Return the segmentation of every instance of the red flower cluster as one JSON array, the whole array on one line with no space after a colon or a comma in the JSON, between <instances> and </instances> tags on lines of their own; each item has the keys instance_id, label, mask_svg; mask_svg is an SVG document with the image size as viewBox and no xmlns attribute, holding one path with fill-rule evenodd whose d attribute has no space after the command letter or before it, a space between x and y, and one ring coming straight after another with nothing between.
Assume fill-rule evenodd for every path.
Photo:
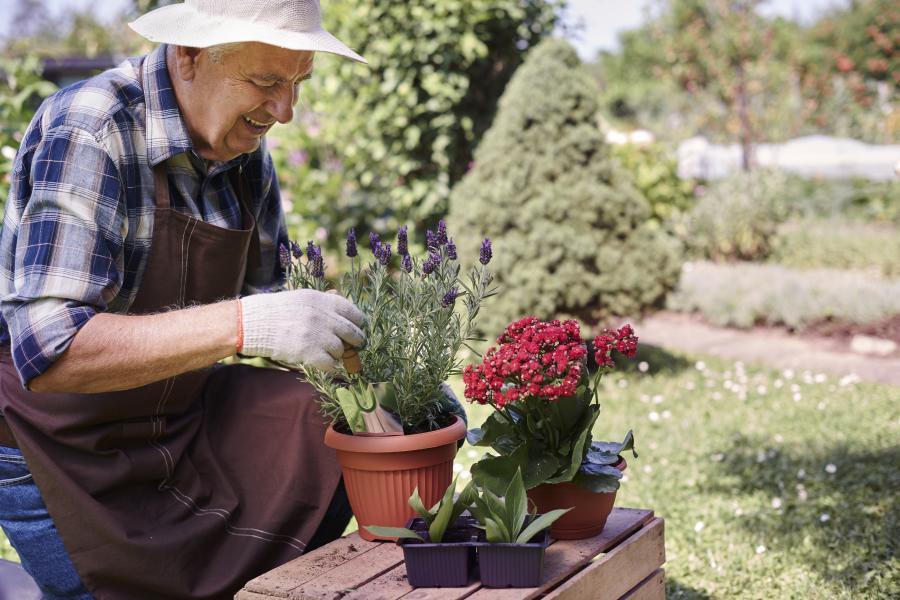
<instances>
[{"instance_id":1,"label":"red flower cluster","mask_svg":"<svg viewBox=\"0 0 900 600\"><path fill-rule=\"evenodd\" d=\"M632 326L627 324L617 330L613 329L605 329L599 335L594 338L593 343L595 353L594 357L597 364L602 367L616 367L611 355L614 349L632 359L636 354L638 342L638 338L634 333Z\"/></svg>"},{"instance_id":2,"label":"red flower cluster","mask_svg":"<svg viewBox=\"0 0 900 600\"><path fill-rule=\"evenodd\" d=\"M506 404L530 397L536 397L551 401L574 395L579 381L586 369L585 360L587 350L581 338L580 329L575 321L541 321L535 317L526 317L508 326L498 340L499 347L489 349L480 365L468 365L464 371L465 395L469 400L483 404L491 404L500 409Z\"/></svg>"}]
</instances>

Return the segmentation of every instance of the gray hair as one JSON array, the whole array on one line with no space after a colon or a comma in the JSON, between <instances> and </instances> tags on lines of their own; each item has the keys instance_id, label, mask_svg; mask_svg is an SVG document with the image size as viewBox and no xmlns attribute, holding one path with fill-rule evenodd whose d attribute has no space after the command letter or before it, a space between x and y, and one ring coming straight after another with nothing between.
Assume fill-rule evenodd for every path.
<instances>
[{"instance_id":1,"label":"gray hair","mask_svg":"<svg viewBox=\"0 0 900 600\"><path fill-rule=\"evenodd\" d=\"M207 53L211 62L216 63L221 63L227 55L237 51L243 44L243 42L238 42L234 43L230 43L215 45L207 48Z\"/></svg>"}]
</instances>

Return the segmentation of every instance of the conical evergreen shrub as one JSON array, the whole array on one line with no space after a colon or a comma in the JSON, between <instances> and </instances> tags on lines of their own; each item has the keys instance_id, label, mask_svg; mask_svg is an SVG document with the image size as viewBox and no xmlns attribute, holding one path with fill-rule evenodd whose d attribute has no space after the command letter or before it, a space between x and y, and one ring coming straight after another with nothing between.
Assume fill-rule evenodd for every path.
<instances>
[{"instance_id":1,"label":"conical evergreen shrub","mask_svg":"<svg viewBox=\"0 0 900 600\"><path fill-rule=\"evenodd\" d=\"M475 252L483 234L492 238L494 248L492 270L503 290L481 321L488 334L496 334L510 321L530 313L542 318L576 317L591 325L614 316L638 314L662 302L667 292L675 286L683 259L679 243L650 224L650 206L633 185L628 173L612 158L597 120L597 90L571 46L560 39L547 39L532 50L503 93L496 118L477 149L473 167L451 193L448 226L465 253Z\"/></svg>"}]
</instances>

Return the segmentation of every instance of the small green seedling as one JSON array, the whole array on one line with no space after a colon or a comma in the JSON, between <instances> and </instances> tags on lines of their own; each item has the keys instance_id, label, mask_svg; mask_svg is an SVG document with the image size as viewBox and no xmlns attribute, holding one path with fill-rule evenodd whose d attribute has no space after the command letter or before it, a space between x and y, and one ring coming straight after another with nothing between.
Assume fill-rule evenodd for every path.
<instances>
[{"instance_id":1,"label":"small green seedling","mask_svg":"<svg viewBox=\"0 0 900 600\"><path fill-rule=\"evenodd\" d=\"M466 509L470 508L477 496L473 483L471 482L464 488L455 502L453 498L456 487L456 477L440 499L430 510L425 508L416 488L409 499L409 504L428 526L428 540L432 543L440 543L448 526L454 522ZM406 528L396 527L374 526L365 526L368 531L378 536L404 538L413 538L425 541L417 532Z\"/></svg>"},{"instance_id":2,"label":"small green seedling","mask_svg":"<svg viewBox=\"0 0 900 600\"><path fill-rule=\"evenodd\" d=\"M528 502L521 469L517 469L504 495L500 498L485 487L480 496L476 496L471 511L481 525L479 527L485 530L487 541L493 543L505 543L524 544L537 534L547 528L570 509L555 509L535 518L535 513L530 513L533 518L529 519Z\"/></svg>"}]
</instances>

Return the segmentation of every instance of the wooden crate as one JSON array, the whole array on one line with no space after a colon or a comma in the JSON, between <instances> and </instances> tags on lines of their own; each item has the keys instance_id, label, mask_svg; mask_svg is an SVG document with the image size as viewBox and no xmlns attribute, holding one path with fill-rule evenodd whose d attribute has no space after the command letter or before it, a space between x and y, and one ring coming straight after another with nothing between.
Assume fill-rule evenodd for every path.
<instances>
[{"instance_id":1,"label":"wooden crate","mask_svg":"<svg viewBox=\"0 0 900 600\"><path fill-rule=\"evenodd\" d=\"M539 588L484 589L478 580L463 588L412 588L407 581L401 548L393 543L367 542L354 533L305 555L250 581L236 596L236 600L269 600L274 598L300 600L454 600L465 598L475 600L522 600L536 598L563 600L600 600L626 598L630 600L657 600L665 597L663 564L665 560L664 537L664 521L648 509L615 508L603 532L598 536L582 540L558 541L551 544L545 556L543 583Z\"/></svg>"}]
</instances>

